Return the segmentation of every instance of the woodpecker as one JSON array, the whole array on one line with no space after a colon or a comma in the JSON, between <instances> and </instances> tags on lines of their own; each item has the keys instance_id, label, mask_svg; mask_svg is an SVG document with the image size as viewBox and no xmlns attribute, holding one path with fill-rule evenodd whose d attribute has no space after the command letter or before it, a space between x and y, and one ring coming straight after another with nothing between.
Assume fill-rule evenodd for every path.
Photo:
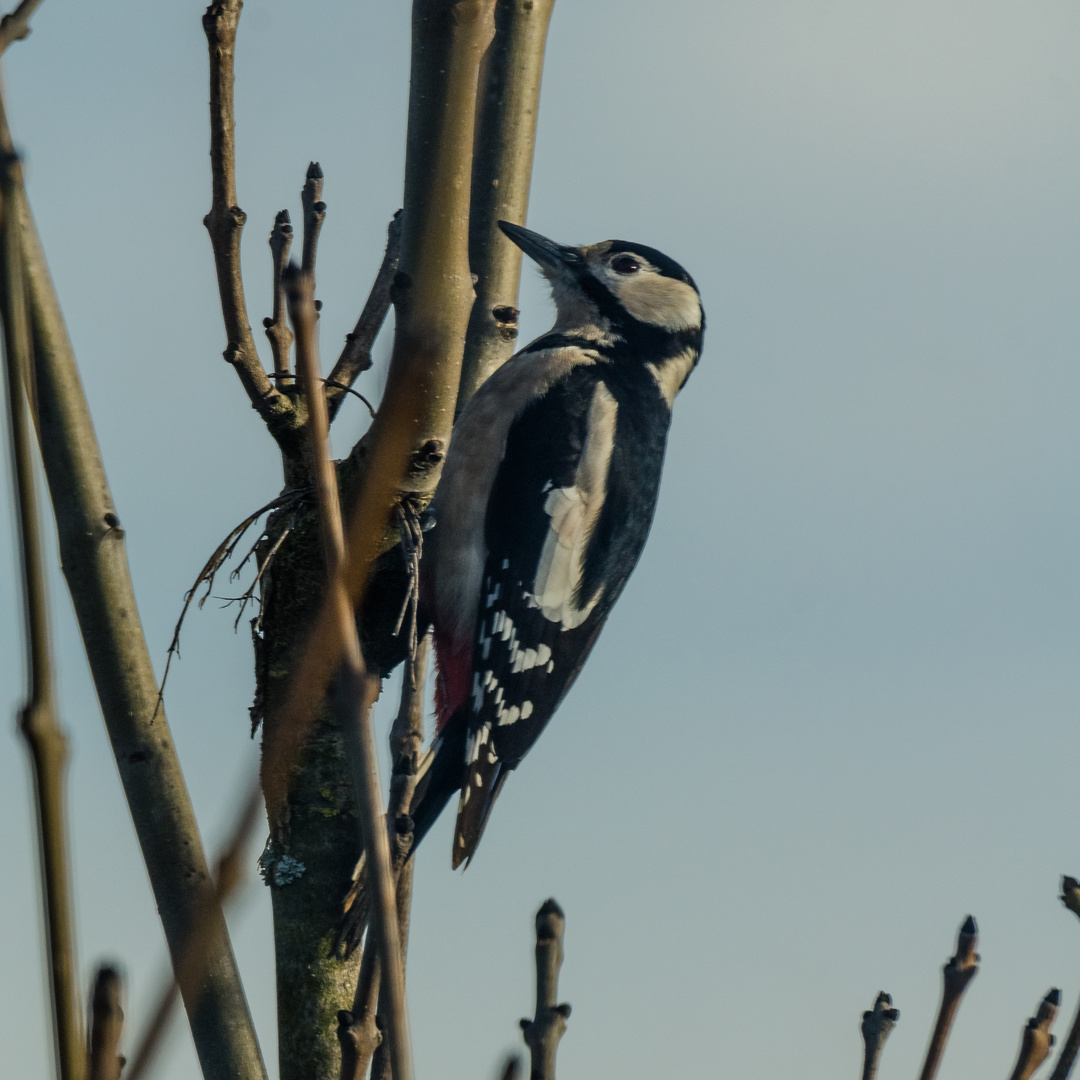
<instances>
[{"instance_id":1,"label":"woodpecker","mask_svg":"<svg viewBox=\"0 0 1080 1080\"><path fill-rule=\"evenodd\" d=\"M436 662L436 739L412 807L414 848L455 793L459 802L451 866L470 861L506 779L537 740L584 664L643 549L654 514L674 399L700 358L705 320L698 290L691 276L671 258L646 245L614 240L581 247L563 246L518 225L500 221L502 232L536 262L550 283L557 314L553 328L517 353L487 380L462 412L455 426L434 505L434 522L421 567L421 602L432 625Z\"/></svg>"}]
</instances>

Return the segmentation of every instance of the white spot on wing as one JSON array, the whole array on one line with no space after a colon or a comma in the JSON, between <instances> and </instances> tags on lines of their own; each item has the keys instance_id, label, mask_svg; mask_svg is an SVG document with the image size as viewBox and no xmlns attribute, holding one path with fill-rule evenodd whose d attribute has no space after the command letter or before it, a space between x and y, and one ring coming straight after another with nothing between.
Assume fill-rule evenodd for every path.
<instances>
[{"instance_id":1,"label":"white spot on wing","mask_svg":"<svg viewBox=\"0 0 1080 1080\"><path fill-rule=\"evenodd\" d=\"M533 713L533 705L532 701L525 701L521 707L521 719L526 719Z\"/></svg>"}]
</instances>

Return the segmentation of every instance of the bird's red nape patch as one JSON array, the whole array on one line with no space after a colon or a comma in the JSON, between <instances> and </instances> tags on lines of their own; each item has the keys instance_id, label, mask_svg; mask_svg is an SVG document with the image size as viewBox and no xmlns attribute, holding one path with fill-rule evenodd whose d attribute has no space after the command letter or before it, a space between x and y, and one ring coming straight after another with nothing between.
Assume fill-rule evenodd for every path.
<instances>
[{"instance_id":1,"label":"bird's red nape patch","mask_svg":"<svg viewBox=\"0 0 1080 1080\"><path fill-rule=\"evenodd\" d=\"M452 715L465 706L471 690L472 668L472 642L456 642L448 636L441 634L436 627L433 635L437 668L435 686L436 724L436 734L440 733Z\"/></svg>"}]
</instances>

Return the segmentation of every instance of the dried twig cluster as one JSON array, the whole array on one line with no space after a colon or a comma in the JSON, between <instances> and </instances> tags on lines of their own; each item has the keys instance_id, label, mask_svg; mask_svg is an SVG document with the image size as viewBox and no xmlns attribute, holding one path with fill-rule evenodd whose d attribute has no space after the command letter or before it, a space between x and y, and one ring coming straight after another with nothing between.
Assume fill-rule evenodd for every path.
<instances>
[{"instance_id":1,"label":"dried twig cluster","mask_svg":"<svg viewBox=\"0 0 1080 1080\"><path fill-rule=\"evenodd\" d=\"M920 1073L920 1080L933 1080L937 1075L952 1026L966 990L979 970L978 933L974 918L969 915L960 927L955 954L943 965L943 984L941 1002ZM1018 1056L1009 1080L1028 1080L1050 1055L1056 1039L1050 1032L1060 1005L1060 989L1051 988L1023 1028ZM885 1041L900 1016L889 994L880 991L872 1010L864 1012L861 1027L864 1043L863 1080L875 1080ZM1066 1080L1074 1066L1080 1045L1080 1004L1076 1016L1048 1080ZM1080 918L1080 881L1067 875L1062 878L1061 901Z\"/></svg>"}]
</instances>

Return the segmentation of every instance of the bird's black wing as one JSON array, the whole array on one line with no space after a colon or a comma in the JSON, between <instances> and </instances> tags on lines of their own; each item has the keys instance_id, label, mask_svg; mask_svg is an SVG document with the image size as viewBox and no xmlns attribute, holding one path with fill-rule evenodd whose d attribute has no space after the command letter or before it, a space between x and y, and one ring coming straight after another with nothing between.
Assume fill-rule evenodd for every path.
<instances>
[{"instance_id":1,"label":"bird's black wing","mask_svg":"<svg viewBox=\"0 0 1080 1080\"><path fill-rule=\"evenodd\" d=\"M647 478L645 491L633 489L634 469L616 467L626 459L626 430L615 395L605 379L605 364L579 365L518 417L511 427L488 505L485 534L488 551L476 625L472 694L466 744L466 779L462 788L453 853L454 866L472 855L502 784L532 746L578 674L643 545L656 497L656 483Z\"/></svg>"}]
</instances>

